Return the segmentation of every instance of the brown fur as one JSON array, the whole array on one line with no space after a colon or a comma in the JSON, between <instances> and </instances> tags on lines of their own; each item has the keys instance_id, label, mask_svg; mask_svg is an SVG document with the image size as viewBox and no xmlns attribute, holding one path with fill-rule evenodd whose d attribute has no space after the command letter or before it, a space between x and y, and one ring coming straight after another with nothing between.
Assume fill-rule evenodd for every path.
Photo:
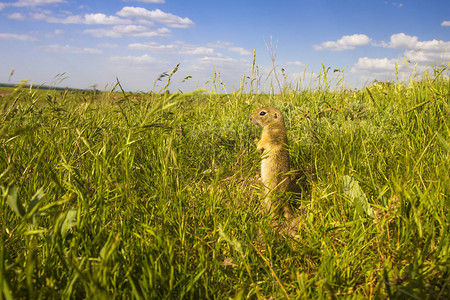
<instances>
[{"instance_id":1,"label":"brown fur","mask_svg":"<svg viewBox=\"0 0 450 300\"><path fill-rule=\"evenodd\" d=\"M289 202L283 199L283 193L289 191L291 184L290 176L285 174L290 171L289 154L287 148L288 143L284 119L280 111L271 107L264 107L255 111L250 118L254 124L263 128L261 138L257 144L257 148L261 154L261 178L265 188L265 206L267 211L282 215L289 219L292 215L292 210Z\"/></svg>"}]
</instances>

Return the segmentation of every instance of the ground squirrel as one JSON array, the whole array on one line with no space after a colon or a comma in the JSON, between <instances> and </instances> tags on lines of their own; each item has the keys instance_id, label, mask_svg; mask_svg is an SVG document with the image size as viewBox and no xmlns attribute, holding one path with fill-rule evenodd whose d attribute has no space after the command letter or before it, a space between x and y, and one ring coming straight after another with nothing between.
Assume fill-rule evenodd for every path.
<instances>
[{"instance_id":1,"label":"ground squirrel","mask_svg":"<svg viewBox=\"0 0 450 300\"><path fill-rule=\"evenodd\" d=\"M261 138L257 144L257 148L261 154L261 178L265 188L265 199L264 203L268 212L277 214L289 218L292 216L292 209L283 192L289 191L291 184L290 176L286 174L290 171L289 154L287 148L287 137L284 119L280 111L271 107L264 107L255 111L250 118L253 123L263 129Z\"/></svg>"}]
</instances>

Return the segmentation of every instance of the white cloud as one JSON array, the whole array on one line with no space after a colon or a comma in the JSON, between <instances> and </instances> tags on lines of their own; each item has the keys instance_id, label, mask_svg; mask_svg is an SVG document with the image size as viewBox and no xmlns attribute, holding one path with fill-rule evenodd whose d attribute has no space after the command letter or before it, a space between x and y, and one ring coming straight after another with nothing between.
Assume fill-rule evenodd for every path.
<instances>
[{"instance_id":1,"label":"white cloud","mask_svg":"<svg viewBox=\"0 0 450 300\"><path fill-rule=\"evenodd\" d=\"M171 44L167 44L165 45L154 42L150 42L146 43L139 43L129 44L128 48L135 50L141 50L150 51L156 53L164 54L181 55L207 56L213 56L217 55L213 48L209 47L197 46L198 45L189 44L182 42L175 42Z\"/></svg>"},{"instance_id":2,"label":"white cloud","mask_svg":"<svg viewBox=\"0 0 450 300\"><path fill-rule=\"evenodd\" d=\"M18 7L23 7L32 6L30 7L39 6L49 5L54 4L65 3L68 1L62 0L20 0L16 2L11 4L12 5Z\"/></svg>"},{"instance_id":3,"label":"white cloud","mask_svg":"<svg viewBox=\"0 0 450 300\"><path fill-rule=\"evenodd\" d=\"M153 64L161 61L157 59L152 57L147 54L145 54L141 56L114 56L110 57L110 61L111 60L118 63L130 63L139 65L146 64Z\"/></svg>"},{"instance_id":4,"label":"white cloud","mask_svg":"<svg viewBox=\"0 0 450 300\"><path fill-rule=\"evenodd\" d=\"M288 65L299 66L303 67L301 66L305 66L305 64L299 61L290 61L286 63Z\"/></svg>"},{"instance_id":5,"label":"white cloud","mask_svg":"<svg viewBox=\"0 0 450 300\"><path fill-rule=\"evenodd\" d=\"M0 33L0 40L9 40L28 41L35 41L38 39L36 38L26 34L18 34L4 33Z\"/></svg>"},{"instance_id":6,"label":"white cloud","mask_svg":"<svg viewBox=\"0 0 450 300\"><path fill-rule=\"evenodd\" d=\"M405 80L411 76L412 72L420 73L425 71L430 64L437 63L446 63L450 58L450 42L442 41L435 39L427 41L420 41L417 36L411 36L404 33L392 34L389 42L382 42L378 44L373 43L372 45L387 48L398 49L403 51L401 57L389 59L390 58L371 58L365 57L359 58L351 70L352 73L357 73L360 78L383 80L391 78L395 73L397 67L398 73L397 77L401 80Z\"/></svg>"},{"instance_id":7,"label":"white cloud","mask_svg":"<svg viewBox=\"0 0 450 300\"><path fill-rule=\"evenodd\" d=\"M194 47L186 46L188 47L183 47L180 54L193 55L205 55L214 56L214 49L209 48L205 47L201 47L193 46Z\"/></svg>"},{"instance_id":8,"label":"white cloud","mask_svg":"<svg viewBox=\"0 0 450 300\"><path fill-rule=\"evenodd\" d=\"M53 34L57 36L62 35L66 34L65 33L64 30L59 29L55 29L53 33Z\"/></svg>"},{"instance_id":9,"label":"white cloud","mask_svg":"<svg viewBox=\"0 0 450 300\"><path fill-rule=\"evenodd\" d=\"M139 2L148 3L152 3L161 4L165 3L165 0L134 0L135 1ZM122 1L129 2L133 1L133 0L124 0Z\"/></svg>"},{"instance_id":10,"label":"white cloud","mask_svg":"<svg viewBox=\"0 0 450 300\"><path fill-rule=\"evenodd\" d=\"M103 48L119 48L119 45L118 44L106 43L101 43L97 45L98 47Z\"/></svg>"},{"instance_id":11,"label":"white cloud","mask_svg":"<svg viewBox=\"0 0 450 300\"><path fill-rule=\"evenodd\" d=\"M401 58L397 59L381 58L372 58L362 57L358 61L351 70L351 73L357 74L359 82L368 82L375 79L379 81L390 81L398 79L401 81L405 81L418 74L425 72L427 68L427 64L412 64L406 63L405 59Z\"/></svg>"},{"instance_id":12,"label":"white cloud","mask_svg":"<svg viewBox=\"0 0 450 300\"><path fill-rule=\"evenodd\" d=\"M225 49L232 52L239 53L239 54L244 56L252 54L252 52L240 47L234 47L232 43L228 42L216 41L218 42L212 43L208 43L206 46L208 47L221 49Z\"/></svg>"},{"instance_id":13,"label":"white cloud","mask_svg":"<svg viewBox=\"0 0 450 300\"><path fill-rule=\"evenodd\" d=\"M6 7L9 5L6 3L0 3L0 11Z\"/></svg>"},{"instance_id":14,"label":"white cloud","mask_svg":"<svg viewBox=\"0 0 450 300\"><path fill-rule=\"evenodd\" d=\"M406 49L415 49L417 46L418 41L418 37L414 36L410 36L403 33L398 33L400 34L393 34L390 39L390 43L385 46L391 48Z\"/></svg>"},{"instance_id":15,"label":"white cloud","mask_svg":"<svg viewBox=\"0 0 450 300\"><path fill-rule=\"evenodd\" d=\"M117 17L115 16L106 16L105 14L99 13L95 13L97 14L88 14L84 15L84 24L104 24L108 25L123 24L129 24L130 22L129 20L125 20Z\"/></svg>"},{"instance_id":16,"label":"white cloud","mask_svg":"<svg viewBox=\"0 0 450 300\"><path fill-rule=\"evenodd\" d=\"M387 5L391 5L395 7L402 8L403 6L403 4L398 2L395 2L385 1L383 2Z\"/></svg>"},{"instance_id":17,"label":"white cloud","mask_svg":"<svg viewBox=\"0 0 450 300\"><path fill-rule=\"evenodd\" d=\"M449 53L432 51L414 50L406 50L404 54L404 56L407 60L412 62L415 63L432 63L437 62L439 63L444 60L449 60L450 58Z\"/></svg>"},{"instance_id":18,"label":"white cloud","mask_svg":"<svg viewBox=\"0 0 450 300\"><path fill-rule=\"evenodd\" d=\"M24 15L20 13L13 13L9 15L8 16L9 19L18 20L25 20L25 15Z\"/></svg>"},{"instance_id":19,"label":"white cloud","mask_svg":"<svg viewBox=\"0 0 450 300\"><path fill-rule=\"evenodd\" d=\"M358 61L352 69L352 72L362 72L379 73L383 73L387 72L392 73L395 71L395 66L397 62L398 65L398 60L394 59L382 58L383 59L373 58L363 57L358 59Z\"/></svg>"},{"instance_id":20,"label":"white cloud","mask_svg":"<svg viewBox=\"0 0 450 300\"><path fill-rule=\"evenodd\" d=\"M33 19L41 21L44 21L50 23L63 23L61 20L63 19L60 19L50 16L45 13L32 13L31 15Z\"/></svg>"},{"instance_id":21,"label":"white cloud","mask_svg":"<svg viewBox=\"0 0 450 300\"><path fill-rule=\"evenodd\" d=\"M32 15L34 19L44 21L49 23L72 24L100 25L109 25L126 24L130 24L132 21L124 19L114 16L108 16L104 14L100 13L92 14L86 14L83 16L77 15L69 16L65 18L58 18L42 13L36 13Z\"/></svg>"},{"instance_id":22,"label":"white cloud","mask_svg":"<svg viewBox=\"0 0 450 300\"><path fill-rule=\"evenodd\" d=\"M56 36L63 36L65 33L66 32L60 29L56 29L51 33L49 33L45 35L48 38L52 38Z\"/></svg>"},{"instance_id":23,"label":"white cloud","mask_svg":"<svg viewBox=\"0 0 450 300\"><path fill-rule=\"evenodd\" d=\"M118 25L111 28L88 29L83 32L89 34L95 37L108 37L119 38L123 36L144 37L146 38L166 36L170 34L170 30L166 28L161 28L154 30L149 30L146 26L138 25Z\"/></svg>"},{"instance_id":24,"label":"white cloud","mask_svg":"<svg viewBox=\"0 0 450 300\"><path fill-rule=\"evenodd\" d=\"M351 50L358 46L364 46L368 44L371 40L367 35L361 34L353 34L355 35L350 35L344 36L340 39L336 41L331 41L323 42L322 44L318 45L314 45L314 49L317 50L330 50L334 51Z\"/></svg>"},{"instance_id":25,"label":"white cloud","mask_svg":"<svg viewBox=\"0 0 450 300\"><path fill-rule=\"evenodd\" d=\"M172 53L176 50L177 46L173 44L168 45L164 45L154 42L149 42L147 43L136 43L130 44L129 43L128 48L135 50L139 50L152 51L158 53Z\"/></svg>"},{"instance_id":26,"label":"white cloud","mask_svg":"<svg viewBox=\"0 0 450 300\"><path fill-rule=\"evenodd\" d=\"M404 55L405 58L413 62L425 62L427 63L442 59L448 59L450 54L450 42L442 41L435 39L428 41L419 41L418 36L413 36L407 35L403 33L398 33L391 36L389 43L383 42L379 45L383 47L388 48L400 49L405 50Z\"/></svg>"},{"instance_id":27,"label":"white cloud","mask_svg":"<svg viewBox=\"0 0 450 300\"><path fill-rule=\"evenodd\" d=\"M79 54L102 54L102 51L98 49L90 48L84 48L76 47L68 45L64 45L52 44L54 45L49 45L41 47L45 50L45 51L53 53L60 53Z\"/></svg>"},{"instance_id":28,"label":"white cloud","mask_svg":"<svg viewBox=\"0 0 450 300\"><path fill-rule=\"evenodd\" d=\"M252 54L251 53L251 52L243 48L239 47L231 47L227 50L234 52L239 53L239 54L244 56Z\"/></svg>"},{"instance_id":29,"label":"white cloud","mask_svg":"<svg viewBox=\"0 0 450 300\"><path fill-rule=\"evenodd\" d=\"M208 43L207 45L208 47L217 48L229 48L233 46L230 42L226 42L218 41L214 43Z\"/></svg>"},{"instance_id":30,"label":"white cloud","mask_svg":"<svg viewBox=\"0 0 450 300\"><path fill-rule=\"evenodd\" d=\"M198 67L207 68L211 70L212 70L213 66L219 70L228 66L237 66L235 65L239 63L239 61L233 58L221 55L217 55L219 56L205 56L201 58L197 59L192 63Z\"/></svg>"},{"instance_id":31,"label":"white cloud","mask_svg":"<svg viewBox=\"0 0 450 300\"><path fill-rule=\"evenodd\" d=\"M440 52L445 51L450 51L450 42L447 42L435 39L428 41L419 41L417 36L413 36L407 35L403 33L399 33L397 34L393 34L390 39L390 43L383 42L380 46L387 48L391 48L407 50L419 50Z\"/></svg>"},{"instance_id":32,"label":"white cloud","mask_svg":"<svg viewBox=\"0 0 450 300\"><path fill-rule=\"evenodd\" d=\"M177 28L185 28L193 26L194 22L188 18L182 18L178 16L168 13L162 11L158 9L154 10L148 10L144 8L138 7L125 7L116 14L121 17L128 18L147 19L164 24L167 26Z\"/></svg>"},{"instance_id":33,"label":"white cloud","mask_svg":"<svg viewBox=\"0 0 450 300\"><path fill-rule=\"evenodd\" d=\"M143 19L140 19L136 20L136 23L147 26L151 27L155 26L154 22L153 22L149 20Z\"/></svg>"},{"instance_id":34,"label":"white cloud","mask_svg":"<svg viewBox=\"0 0 450 300\"><path fill-rule=\"evenodd\" d=\"M416 47L415 50L421 50L439 52L449 52L450 50L450 42L448 41L443 41L435 39L434 39L430 41L418 42Z\"/></svg>"},{"instance_id":35,"label":"white cloud","mask_svg":"<svg viewBox=\"0 0 450 300\"><path fill-rule=\"evenodd\" d=\"M216 56L216 54L213 48L200 46L189 44L187 44L183 42L178 42L174 45L177 45L179 49L179 53L182 54L187 55L208 56Z\"/></svg>"},{"instance_id":36,"label":"white cloud","mask_svg":"<svg viewBox=\"0 0 450 300\"><path fill-rule=\"evenodd\" d=\"M216 84L219 83L219 85L215 87L227 93L227 89L239 88L241 84L242 74L251 74L251 62L247 59L237 59L227 56L219 54L215 56L205 56L186 62L182 63L182 70L193 77L193 80L199 82L204 86L210 84L212 89L211 76L215 70L219 72L221 80L220 83L216 77ZM224 85L221 84L223 81Z\"/></svg>"},{"instance_id":37,"label":"white cloud","mask_svg":"<svg viewBox=\"0 0 450 300\"><path fill-rule=\"evenodd\" d=\"M441 24L441 26L450 26L450 21L443 21Z\"/></svg>"}]
</instances>

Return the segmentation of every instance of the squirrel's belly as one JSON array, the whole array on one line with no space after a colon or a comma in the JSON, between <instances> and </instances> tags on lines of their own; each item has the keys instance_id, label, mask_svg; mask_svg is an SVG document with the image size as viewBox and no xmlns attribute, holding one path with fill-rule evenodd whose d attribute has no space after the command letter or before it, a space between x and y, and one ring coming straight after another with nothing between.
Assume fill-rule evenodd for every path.
<instances>
[{"instance_id":1,"label":"squirrel's belly","mask_svg":"<svg viewBox=\"0 0 450 300\"><path fill-rule=\"evenodd\" d=\"M264 157L264 155L261 162L261 177L262 181L266 187L269 187L270 180L271 174L271 170L270 161L268 157Z\"/></svg>"},{"instance_id":2,"label":"squirrel's belly","mask_svg":"<svg viewBox=\"0 0 450 300\"><path fill-rule=\"evenodd\" d=\"M262 181L267 188L272 188L276 186L277 186L278 182L277 181L277 174L281 172L280 171L274 158L269 156L270 155L263 155L263 157L261 163L261 177Z\"/></svg>"}]
</instances>

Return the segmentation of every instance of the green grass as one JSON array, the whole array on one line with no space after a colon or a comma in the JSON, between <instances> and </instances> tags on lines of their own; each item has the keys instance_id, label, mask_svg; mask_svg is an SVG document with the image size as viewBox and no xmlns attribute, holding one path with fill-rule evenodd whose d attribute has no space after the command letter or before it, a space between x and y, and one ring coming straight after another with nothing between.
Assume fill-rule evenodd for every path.
<instances>
[{"instance_id":1,"label":"green grass","mask_svg":"<svg viewBox=\"0 0 450 300\"><path fill-rule=\"evenodd\" d=\"M243 94L240 89L231 94L201 93L170 94L90 93L31 90L19 87L10 95L1 98L0 153L1 216L0 287L4 298L105 298L167 299L318 298L386 298L447 299L450 294L449 230L450 186L450 81L442 70L405 83L380 84L359 90L345 90L340 80L333 87L322 73L318 89L285 87L283 94ZM266 105L275 106L284 113L289 131L291 166L299 174L302 191L295 199L299 217L298 233L294 237L285 236L272 228L269 218L260 213L258 170L259 158L255 148L260 132L248 119L252 111Z\"/></svg>"}]
</instances>

